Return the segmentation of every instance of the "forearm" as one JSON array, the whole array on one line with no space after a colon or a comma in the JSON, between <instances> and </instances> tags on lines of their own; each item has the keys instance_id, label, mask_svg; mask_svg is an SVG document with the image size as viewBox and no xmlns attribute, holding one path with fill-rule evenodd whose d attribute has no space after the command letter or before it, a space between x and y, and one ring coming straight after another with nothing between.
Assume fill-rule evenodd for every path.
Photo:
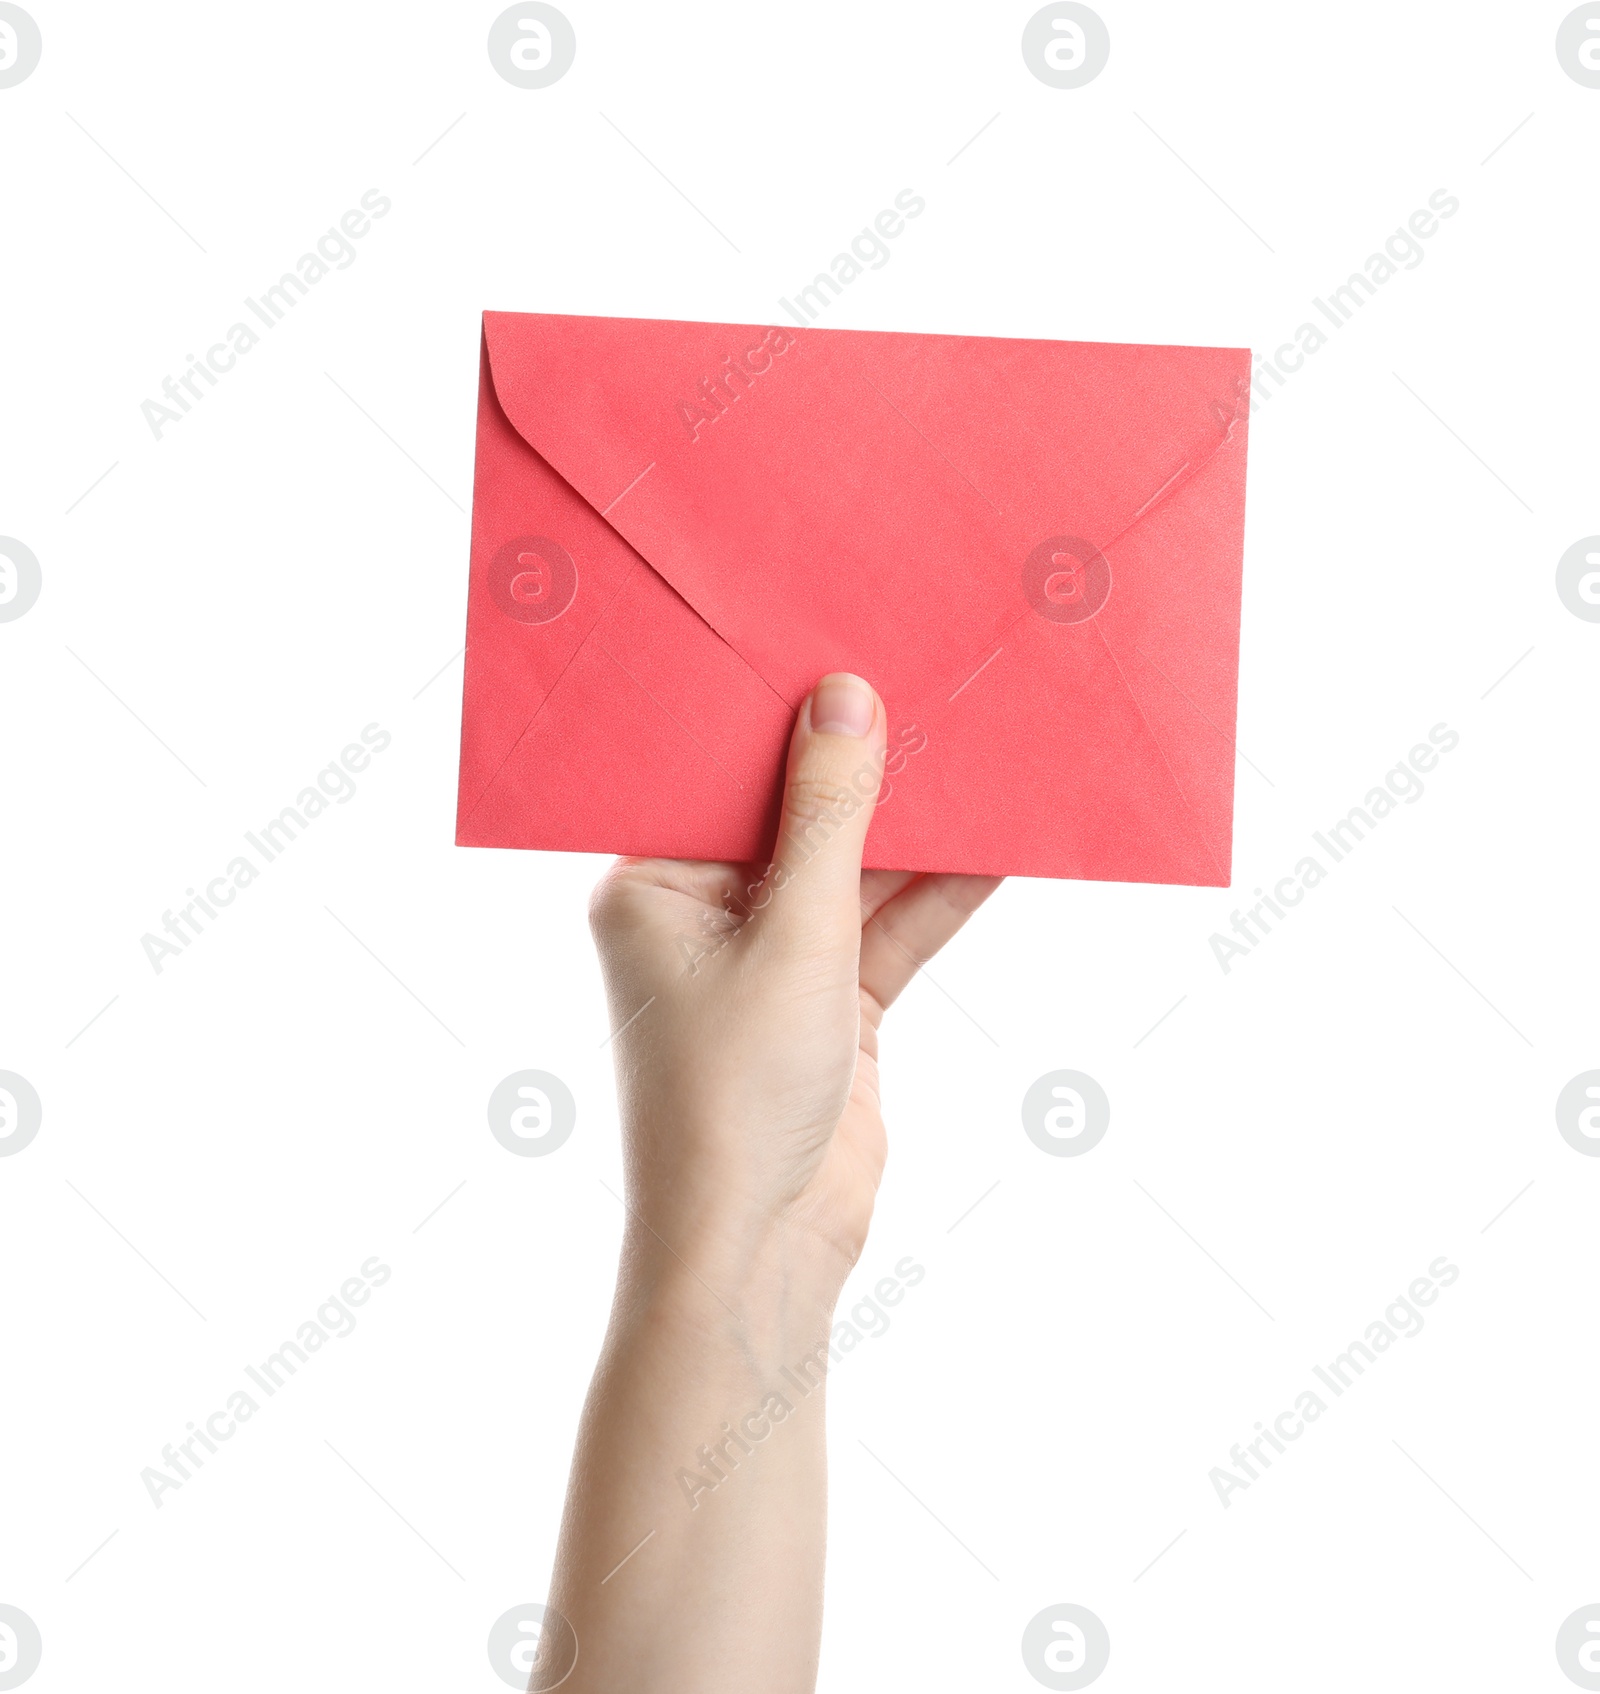
<instances>
[{"instance_id":1,"label":"forearm","mask_svg":"<svg viewBox=\"0 0 1600 1694\"><path fill-rule=\"evenodd\" d=\"M550 1601L574 1628L578 1650L566 1694L749 1694L805 1694L814 1687L820 1630L825 1530L824 1372L837 1272L777 1238L731 1252L687 1248L682 1259L640 1227L624 1256L612 1319L580 1427Z\"/></svg>"}]
</instances>

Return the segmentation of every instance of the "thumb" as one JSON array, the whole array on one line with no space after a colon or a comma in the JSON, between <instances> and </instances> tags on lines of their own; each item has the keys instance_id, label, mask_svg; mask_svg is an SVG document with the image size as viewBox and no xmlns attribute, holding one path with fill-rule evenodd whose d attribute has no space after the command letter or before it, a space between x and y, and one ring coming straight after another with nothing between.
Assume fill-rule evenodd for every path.
<instances>
[{"instance_id":1,"label":"thumb","mask_svg":"<svg viewBox=\"0 0 1600 1694\"><path fill-rule=\"evenodd\" d=\"M822 678L801 706L788 754L782 815L772 866L763 889L763 927L784 941L840 945L859 942L861 858L883 773L887 714L870 684L850 673L834 673Z\"/></svg>"}]
</instances>

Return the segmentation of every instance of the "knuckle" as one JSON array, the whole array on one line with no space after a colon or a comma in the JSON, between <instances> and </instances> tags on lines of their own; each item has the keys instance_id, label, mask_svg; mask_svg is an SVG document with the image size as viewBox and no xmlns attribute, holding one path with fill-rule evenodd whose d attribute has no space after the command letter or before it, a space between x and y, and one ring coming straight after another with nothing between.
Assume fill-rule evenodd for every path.
<instances>
[{"instance_id":1,"label":"knuckle","mask_svg":"<svg viewBox=\"0 0 1600 1694\"><path fill-rule=\"evenodd\" d=\"M852 808L852 797L847 787L818 776L802 775L791 779L787 786L785 797L785 811L792 823L801 824L837 825L845 820Z\"/></svg>"},{"instance_id":2,"label":"knuckle","mask_svg":"<svg viewBox=\"0 0 1600 1694\"><path fill-rule=\"evenodd\" d=\"M588 917L591 933L598 939L614 932L625 920L632 902L632 891L627 880L616 872L607 872L592 890L588 905Z\"/></svg>"}]
</instances>

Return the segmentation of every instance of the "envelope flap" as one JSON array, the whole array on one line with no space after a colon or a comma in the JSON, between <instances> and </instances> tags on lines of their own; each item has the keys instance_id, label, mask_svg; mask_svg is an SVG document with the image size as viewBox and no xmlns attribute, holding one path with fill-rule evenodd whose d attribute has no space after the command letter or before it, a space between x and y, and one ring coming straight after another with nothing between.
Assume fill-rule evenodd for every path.
<instances>
[{"instance_id":1,"label":"envelope flap","mask_svg":"<svg viewBox=\"0 0 1600 1694\"><path fill-rule=\"evenodd\" d=\"M495 393L510 424L792 706L824 670L848 669L870 677L895 712L957 684L997 633L1031 612L1029 579L1043 543L1077 538L1108 550L1217 453L1244 450L1233 426L1250 367L1244 350L1131 346L744 325L485 313L485 336ZM1159 595L1164 571L1183 572L1197 647L1237 638L1238 532L1173 561L1164 555L1115 584L1118 595ZM1101 640L1086 624L1062 638Z\"/></svg>"}]
</instances>

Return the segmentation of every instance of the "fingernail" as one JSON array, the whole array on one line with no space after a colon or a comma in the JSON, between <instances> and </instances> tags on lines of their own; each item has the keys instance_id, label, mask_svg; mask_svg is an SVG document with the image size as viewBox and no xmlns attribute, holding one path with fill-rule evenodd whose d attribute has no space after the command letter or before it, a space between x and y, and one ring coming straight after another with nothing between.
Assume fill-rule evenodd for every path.
<instances>
[{"instance_id":1,"label":"fingernail","mask_svg":"<svg viewBox=\"0 0 1600 1694\"><path fill-rule=\"evenodd\" d=\"M874 696L868 684L857 676L847 673L834 673L823 678L816 686L811 700L811 726L814 731L857 738L865 737L872 725L874 716Z\"/></svg>"}]
</instances>

